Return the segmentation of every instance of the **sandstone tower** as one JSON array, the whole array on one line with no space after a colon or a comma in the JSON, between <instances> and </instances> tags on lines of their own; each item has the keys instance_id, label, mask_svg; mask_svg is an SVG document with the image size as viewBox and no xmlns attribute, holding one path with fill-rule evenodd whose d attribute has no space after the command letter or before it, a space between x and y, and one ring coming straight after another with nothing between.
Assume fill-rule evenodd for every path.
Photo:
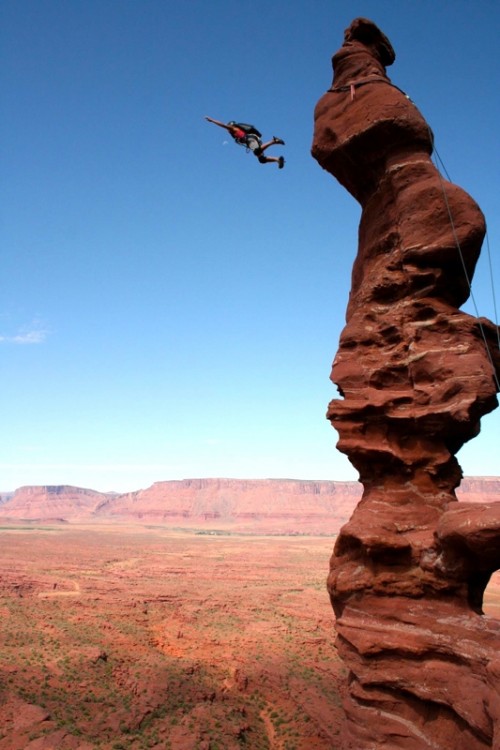
<instances>
[{"instance_id":1,"label":"sandstone tower","mask_svg":"<svg viewBox=\"0 0 500 750\"><path fill-rule=\"evenodd\" d=\"M346 721L342 739L342 749L475 750L500 747L500 622L482 615L482 595L492 572L500 567L500 503L474 507L457 501L455 491L463 476L455 455L464 443L479 434L481 417L496 407L500 364L495 325L462 312L485 232L484 217L474 200L459 187L443 180L432 161L433 132L414 104L388 77L385 70L396 58L390 42L372 21L358 17L345 32L343 45L333 57L334 83L316 105L312 156L362 204L358 247L345 323L331 375L340 395L329 404L328 417L339 434L338 446L358 471L364 490L362 500L339 535L331 560L328 586L336 618L337 646L349 672L345 698Z\"/></svg>"}]
</instances>

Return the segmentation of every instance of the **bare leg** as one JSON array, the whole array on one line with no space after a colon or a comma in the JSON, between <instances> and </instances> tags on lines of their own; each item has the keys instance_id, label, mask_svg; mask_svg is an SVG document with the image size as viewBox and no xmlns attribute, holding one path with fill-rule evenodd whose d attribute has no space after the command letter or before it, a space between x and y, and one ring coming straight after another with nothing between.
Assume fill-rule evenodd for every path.
<instances>
[{"instance_id":1,"label":"bare leg","mask_svg":"<svg viewBox=\"0 0 500 750\"><path fill-rule=\"evenodd\" d=\"M284 165L285 162L284 157L280 156L281 157L268 157L264 156L261 152L258 156L256 153L258 159L260 163L278 163L279 168L282 169Z\"/></svg>"},{"instance_id":2,"label":"bare leg","mask_svg":"<svg viewBox=\"0 0 500 750\"><path fill-rule=\"evenodd\" d=\"M280 144L284 145L284 140L273 137L273 139L267 142L260 147L260 151L261 153L271 146L273 145Z\"/></svg>"}]
</instances>

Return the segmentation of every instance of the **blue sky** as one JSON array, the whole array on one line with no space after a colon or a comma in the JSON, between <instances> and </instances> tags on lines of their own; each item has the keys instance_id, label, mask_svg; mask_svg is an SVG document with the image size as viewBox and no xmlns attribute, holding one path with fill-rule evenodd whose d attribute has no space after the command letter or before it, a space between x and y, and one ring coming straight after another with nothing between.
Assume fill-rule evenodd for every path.
<instances>
[{"instance_id":1,"label":"blue sky","mask_svg":"<svg viewBox=\"0 0 500 750\"><path fill-rule=\"evenodd\" d=\"M398 56L388 75L413 98L435 132L437 148L453 181L473 195L487 216L491 257L484 249L472 287L479 313L495 320L489 265L497 279L500 262L498 100L500 4L495 0L313 0L255 0L250 6L225 0L4 0L0 10L2 119L0 357L0 490L8 491L25 484L72 484L108 491L138 490L156 481L189 477L282 477L343 480L358 478L347 459L335 449L336 434L324 417L329 400L337 394L328 377L344 320L360 212L357 204L310 156L314 104L331 83L331 59L352 19L361 15L372 18L390 38ZM254 122L265 135L284 137L285 170L261 164L202 117ZM499 410L483 419L481 435L462 449L458 457L466 475L498 475Z\"/></svg>"}]
</instances>

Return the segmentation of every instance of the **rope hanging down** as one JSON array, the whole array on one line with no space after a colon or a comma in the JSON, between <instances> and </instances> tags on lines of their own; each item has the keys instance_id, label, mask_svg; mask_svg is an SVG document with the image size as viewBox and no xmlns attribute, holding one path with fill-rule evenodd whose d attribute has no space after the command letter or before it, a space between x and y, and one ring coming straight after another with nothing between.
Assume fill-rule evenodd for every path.
<instances>
[{"instance_id":1,"label":"rope hanging down","mask_svg":"<svg viewBox=\"0 0 500 750\"><path fill-rule=\"evenodd\" d=\"M498 391L500 391L500 383L493 360L493 359L480 318L478 309L471 283L466 267L460 243L447 196L443 178L437 164L437 158L441 164L449 182L452 181L437 150L433 142L436 159L435 165L440 179L441 187L454 239L460 258L462 267L478 322L481 334L492 369L494 378ZM489 263L490 279L493 292L493 298L495 317L494 322L497 334L498 345L500 351L500 333L497 317L492 268L489 244L489 241L487 241Z\"/></svg>"},{"instance_id":2,"label":"rope hanging down","mask_svg":"<svg viewBox=\"0 0 500 750\"><path fill-rule=\"evenodd\" d=\"M437 161L438 159L450 183L451 179L435 146L434 137L431 128L427 125L434 152L436 156L435 165L440 179L442 191L456 246L460 257L461 263L475 311L482 337L493 372L494 379L499 392L500 390L500 382L494 364L492 356L480 318L470 279L466 267L445 189L444 181L438 166ZM387 79L380 76L373 76L353 81L346 85L331 88L327 91L334 93L350 92L351 102L355 97L356 88L373 83L382 83L390 86L401 92L412 104L416 105L407 93ZM495 318L494 323L496 329L498 346L500 351L500 332L497 311L493 275L488 233L486 232L488 260Z\"/></svg>"}]
</instances>

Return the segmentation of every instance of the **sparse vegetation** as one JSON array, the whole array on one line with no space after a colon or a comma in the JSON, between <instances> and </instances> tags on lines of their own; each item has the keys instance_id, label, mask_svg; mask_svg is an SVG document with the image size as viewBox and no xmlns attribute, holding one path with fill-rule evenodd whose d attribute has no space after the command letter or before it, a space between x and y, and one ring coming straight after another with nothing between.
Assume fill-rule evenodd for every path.
<instances>
[{"instance_id":1,"label":"sparse vegetation","mask_svg":"<svg viewBox=\"0 0 500 750\"><path fill-rule=\"evenodd\" d=\"M19 730L27 740L62 729L91 744L97 750L141 750L158 746L167 749L182 743L222 750L250 747L254 750L331 750L340 718L337 678L340 668L333 645L333 618L324 586L331 542L322 538L265 538L173 533L163 529L69 529L25 535L19 530L0 533L1 567L7 572L0 587L0 671L3 705L20 700L43 709L50 718ZM13 724L9 720L1 731L7 737Z\"/></svg>"}]
</instances>

